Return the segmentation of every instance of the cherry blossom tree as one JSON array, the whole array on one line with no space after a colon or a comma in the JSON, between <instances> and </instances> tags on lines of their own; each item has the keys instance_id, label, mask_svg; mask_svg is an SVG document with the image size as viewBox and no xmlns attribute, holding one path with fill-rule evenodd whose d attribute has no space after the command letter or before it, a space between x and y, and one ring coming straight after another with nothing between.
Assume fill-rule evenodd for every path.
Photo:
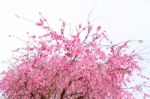
<instances>
[{"instance_id":1,"label":"cherry blossom tree","mask_svg":"<svg viewBox=\"0 0 150 99\"><path fill-rule=\"evenodd\" d=\"M115 44L107 37L106 32L101 30L101 26L95 26L90 22L86 25L79 24L76 28L76 32L69 37L65 33L66 24L63 20L59 31L53 30L49 25L46 19L40 14L41 17L39 22L35 22L36 25L40 27L47 32L40 36L34 35L30 35L30 40L26 42L27 47L19 48L13 51L14 53L18 53L21 55L13 57L13 64L14 66L7 71L3 72L2 75L4 76L0 81L0 90L3 94L6 99L134 99L135 97L129 89L139 91L143 98L147 99L150 95L141 91L145 87L149 87L146 82L139 85L129 87L128 84L134 80L132 76L134 73L142 79L150 80L149 78L141 74L142 68L138 62L142 60L141 56L135 51L128 51L130 41L140 43L143 41L139 40L136 41L130 40L116 44ZM103 42L107 43L104 46Z\"/></svg>"}]
</instances>

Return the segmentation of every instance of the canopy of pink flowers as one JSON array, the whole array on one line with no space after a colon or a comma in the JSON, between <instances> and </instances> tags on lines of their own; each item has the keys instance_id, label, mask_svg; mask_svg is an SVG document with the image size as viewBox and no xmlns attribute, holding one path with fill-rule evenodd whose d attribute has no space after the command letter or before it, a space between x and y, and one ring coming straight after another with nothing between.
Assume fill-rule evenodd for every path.
<instances>
[{"instance_id":1,"label":"canopy of pink flowers","mask_svg":"<svg viewBox=\"0 0 150 99\"><path fill-rule=\"evenodd\" d=\"M13 51L19 53L23 53L22 55L14 57L15 62L14 63L15 66L2 74L5 76L0 81L0 89L3 94L3 96L9 99L132 99L136 98L127 89L127 84L132 81L130 77L134 71L140 74L141 68L138 64L139 58L138 54L134 52L127 52L128 47L128 43L133 41L128 41L116 44L114 44L110 41L106 35L105 31L102 31L100 26L95 27L90 23L87 24L87 26L83 26L80 24L76 29L76 33L75 33L69 37L65 36L65 32L66 24L62 20L62 25L59 31L55 31L48 26L46 19L42 17L39 22L36 23L36 25L43 28L47 32L41 36L31 35L29 41L27 41L27 46L23 48L19 48ZM136 86L132 89L140 90L141 86ZM103 45L102 43L104 40L109 45ZM149 96L147 93L143 94L145 98ZM83 38L82 33L86 33ZM145 77L144 75L140 77Z\"/></svg>"}]
</instances>

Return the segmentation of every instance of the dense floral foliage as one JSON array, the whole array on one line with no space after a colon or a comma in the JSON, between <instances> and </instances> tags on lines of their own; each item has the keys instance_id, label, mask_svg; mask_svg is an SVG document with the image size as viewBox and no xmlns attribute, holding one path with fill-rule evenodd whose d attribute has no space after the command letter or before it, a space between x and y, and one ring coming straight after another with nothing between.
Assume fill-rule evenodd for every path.
<instances>
[{"instance_id":1,"label":"dense floral foliage","mask_svg":"<svg viewBox=\"0 0 150 99\"><path fill-rule=\"evenodd\" d=\"M143 79L150 79L140 74L142 68L138 64L138 62L141 58L135 51L127 52L128 47L128 43L133 41L122 42L117 44L113 44L106 35L105 31L102 31L100 26L95 27L89 22L86 27L80 24L76 28L76 32L69 37L65 35L65 31L66 25L64 21L62 21L62 25L59 31L55 31L48 26L47 20L43 17L41 17L39 22L36 22L36 25L43 28L47 32L41 36L34 35L30 36L30 40L26 42L27 46L23 48L19 48L13 51L19 53L24 53L19 56L13 58L15 66L9 70L3 73L4 77L0 81L0 89L4 96L8 99L135 99L134 95L128 90L128 83L133 81L131 77L133 72L140 76L142 80ZM142 90L143 85L136 85L138 86L130 87L130 89L137 90ZM150 96L145 93L141 93L145 99ZM108 45L101 44L106 41ZM142 41L136 41L140 43ZM81 35L84 33L85 36Z\"/></svg>"}]
</instances>

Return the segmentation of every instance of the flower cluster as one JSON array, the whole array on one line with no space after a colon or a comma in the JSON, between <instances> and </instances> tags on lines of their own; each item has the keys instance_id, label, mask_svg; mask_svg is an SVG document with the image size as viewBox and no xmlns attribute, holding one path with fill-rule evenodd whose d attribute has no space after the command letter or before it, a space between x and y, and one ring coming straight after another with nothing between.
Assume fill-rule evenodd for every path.
<instances>
[{"instance_id":1,"label":"flower cluster","mask_svg":"<svg viewBox=\"0 0 150 99\"><path fill-rule=\"evenodd\" d=\"M23 48L19 48L13 51L19 53L24 53L19 56L14 57L15 62L14 63L15 67L3 73L4 77L0 81L0 89L4 96L8 99L135 99L134 95L128 90L128 83L132 81L131 77L134 71L141 77L148 79L150 79L140 74L141 68L138 64L139 59L139 55L133 51L134 52L127 52L128 47L128 43L133 41L128 41L116 44L113 44L109 39L104 31L102 31L100 26L94 27L90 22L85 26L80 25L76 29L76 33L68 37L64 35L65 33L66 23L62 20L62 25L59 31L53 31L48 24L47 20L43 17L41 17L39 22L36 22L36 25L43 28L47 32L41 36L34 35L30 36L30 41L27 41L27 46ZM142 86L135 86L130 89L137 90L142 90ZM145 93L140 93L146 98L150 96ZM108 45L101 44L105 41ZM83 38L82 33L86 34Z\"/></svg>"}]
</instances>

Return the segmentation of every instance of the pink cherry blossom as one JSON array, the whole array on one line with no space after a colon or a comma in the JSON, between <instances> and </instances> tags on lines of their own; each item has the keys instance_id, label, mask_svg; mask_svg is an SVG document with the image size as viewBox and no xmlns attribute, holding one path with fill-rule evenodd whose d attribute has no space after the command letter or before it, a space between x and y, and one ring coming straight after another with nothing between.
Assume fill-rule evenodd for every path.
<instances>
[{"instance_id":1,"label":"pink cherry blossom","mask_svg":"<svg viewBox=\"0 0 150 99\"><path fill-rule=\"evenodd\" d=\"M131 53L127 52L128 48L129 48L128 43L133 41L127 41L116 44L112 44L112 43L107 36L105 31L101 31L101 26L97 26L97 30L94 30L94 25L90 23L87 24L87 26L82 26L80 23L76 30L76 32L69 37L65 36L66 22L62 21L61 31L56 31L52 30L47 23L47 20L43 16L40 18L40 22L37 22L36 25L47 31L40 36L33 35L29 36L30 38L26 47L22 48L18 48L15 52L22 52L25 54L18 56L14 57L14 61L13 65L16 67L11 68L3 73L3 77L0 81L0 90L3 94L6 99L134 99L136 98L132 92L127 89L130 89L136 91L140 91L139 94L143 95L143 98L145 99L150 97L149 93L142 92L144 87L150 87L145 84L137 85L132 87L128 87L128 83L132 82L131 78L133 73L135 73L142 79L149 81L149 77L141 74L142 68L138 62L141 61L138 54L133 51ZM108 44L108 46L104 46L100 41L105 40ZM80 33L86 33L85 37L81 37ZM136 42L141 43L142 41ZM91 36L91 39L88 37Z\"/></svg>"}]
</instances>

